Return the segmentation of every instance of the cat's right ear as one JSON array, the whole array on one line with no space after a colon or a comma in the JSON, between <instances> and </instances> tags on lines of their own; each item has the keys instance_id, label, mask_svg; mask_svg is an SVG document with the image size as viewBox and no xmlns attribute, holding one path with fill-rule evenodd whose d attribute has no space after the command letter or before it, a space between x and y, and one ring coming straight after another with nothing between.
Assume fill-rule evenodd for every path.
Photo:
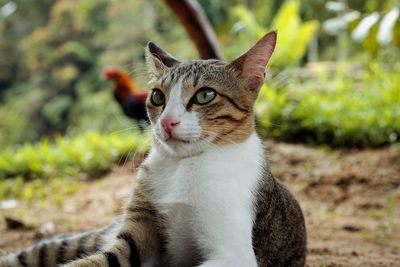
<instances>
[{"instance_id":1,"label":"cat's right ear","mask_svg":"<svg viewBox=\"0 0 400 267\"><path fill-rule=\"evenodd\" d=\"M267 64L272 55L275 48L277 39L277 35L275 31L268 33L261 38L258 42L245 53L235 60L228 64L228 68L233 70L240 75L241 79L244 83L244 84L250 91L257 92L261 86L264 80L264 72Z\"/></svg>"},{"instance_id":2,"label":"cat's right ear","mask_svg":"<svg viewBox=\"0 0 400 267\"><path fill-rule=\"evenodd\" d=\"M160 48L155 44L153 42L149 42L147 46L146 53L146 58L147 64L151 72L160 73L164 72L167 69L175 65L181 63L172 56L171 55Z\"/></svg>"}]
</instances>

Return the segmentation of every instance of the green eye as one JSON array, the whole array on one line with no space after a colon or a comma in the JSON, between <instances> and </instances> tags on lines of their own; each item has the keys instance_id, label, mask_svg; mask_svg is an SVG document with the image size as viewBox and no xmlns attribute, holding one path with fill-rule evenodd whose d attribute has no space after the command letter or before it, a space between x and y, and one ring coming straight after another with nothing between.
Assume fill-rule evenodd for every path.
<instances>
[{"instance_id":1,"label":"green eye","mask_svg":"<svg viewBox=\"0 0 400 267\"><path fill-rule=\"evenodd\" d=\"M160 106L165 104L165 96L161 91L161 90L155 88L155 89L152 90L151 97L150 99L152 104L155 106Z\"/></svg>"},{"instance_id":2,"label":"green eye","mask_svg":"<svg viewBox=\"0 0 400 267\"><path fill-rule=\"evenodd\" d=\"M216 91L210 88L206 87L205 87L203 88L202 88L196 93L194 97L194 101L196 104L203 105L208 103L212 101L216 96Z\"/></svg>"}]
</instances>

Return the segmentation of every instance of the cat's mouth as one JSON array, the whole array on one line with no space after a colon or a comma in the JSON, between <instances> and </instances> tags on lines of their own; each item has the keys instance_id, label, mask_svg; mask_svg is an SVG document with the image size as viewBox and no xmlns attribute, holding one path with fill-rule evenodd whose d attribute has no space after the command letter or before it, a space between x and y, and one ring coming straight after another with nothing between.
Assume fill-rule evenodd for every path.
<instances>
[{"instance_id":1,"label":"cat's mouth","mask_svg":"<svg viewBox=\"0 0 400 267\"><path fill-rule=\"evenodd\" d=\"M176 153L182 150L189 151L198 149L197 146L201 140L201 136L197 132L191 131L173 131L169 132L165 131L160 127L157 127L155 133L154 131L155 136L164 147Z\"/></svg>"},{"instance_id":2,"label":"cat's mouth","mask_svg":"<svg viewBox=\"0 0 400 267\"><path fill-rule=\"evenodd\" d=\"M185 144L191 143L191 141L186 140L173 136L174 135L170 135L163 141L167 143L178 144L184 143Z\"/></svg>"}]
</instances>

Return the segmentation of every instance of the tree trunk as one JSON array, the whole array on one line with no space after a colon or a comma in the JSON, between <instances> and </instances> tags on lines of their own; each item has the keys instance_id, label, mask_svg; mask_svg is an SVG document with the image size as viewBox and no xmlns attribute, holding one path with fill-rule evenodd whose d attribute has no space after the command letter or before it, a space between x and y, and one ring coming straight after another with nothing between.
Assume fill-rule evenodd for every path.
<instances>
[{"instance_id":1,"label":"tree trunk","mask_svg":"<svg viewBox=\"0 0 400 267\"><path fill-rule=\"evenodd\" d=\"M166 3L171 9L178 17L181 23L194 43L202 59L222 59L222 55L219 49L216 36L211 26L200 5L194 0L165 0Z\"/></svg>"}]
</instances>

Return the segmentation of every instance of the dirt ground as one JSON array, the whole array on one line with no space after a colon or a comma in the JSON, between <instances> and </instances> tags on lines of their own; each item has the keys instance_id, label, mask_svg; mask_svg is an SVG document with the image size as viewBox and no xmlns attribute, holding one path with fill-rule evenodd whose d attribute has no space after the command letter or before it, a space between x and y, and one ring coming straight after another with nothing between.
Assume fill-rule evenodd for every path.
<instances>
[{"instance_id":1,"label":"dirt ground","mask_svg":"<svg viewBox=\"0 0 400 267\"><path fill-rule=\"evenodd\" d=\"M308 237L308 251L307 266L400 266L400 147L373 149L348 149L332 150L295 144L290 144L267 141L270 165L274 174L287 186L300 202L306 218ZM134 169L133 164L129 166L117 166L103 179L85 183L76 193L64 201L62 206L50 203L20 203L16 208L0 210L0 252L13 250L32 243L36 239L45 235L68 231L83 231L104 225L116 218L121 212L121 208L132 186ZM34 228L23 230L7 230L3 219L7 216L17 218Z\"/></svg>"}]
</instances>

